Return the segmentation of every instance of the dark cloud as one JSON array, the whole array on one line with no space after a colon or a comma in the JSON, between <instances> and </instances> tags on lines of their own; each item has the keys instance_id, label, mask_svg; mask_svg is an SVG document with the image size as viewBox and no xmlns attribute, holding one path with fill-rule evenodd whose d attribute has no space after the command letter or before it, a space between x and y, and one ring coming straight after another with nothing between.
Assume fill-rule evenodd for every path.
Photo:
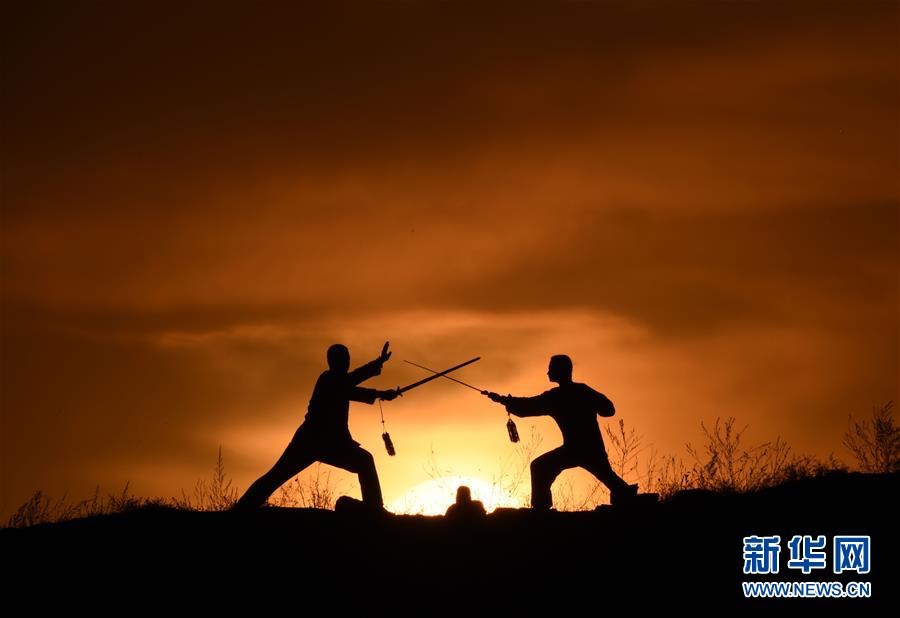
<instances>
[{"instance_id":1,"label":"dark cloud","mask_svg":"<svg viewBox=\"0 0 900 618\"><path fill-rule=\"evenodd\" d=\"M733 132L735 125L773 142L777 134L755 131L762 124L816 142L877 125L877 116L896 108L896 7L889 2L850 6L847 2L783 4L634 4L506 5L501 9L449 4L390 4L320 7L296 6L261 12L255 7L150 4L18 7L6 18L4 123L9 179L5 191L24 201L36 190L88 189L97 200L29 200L28 209L86 209L120 203L123 191L157 198L157 208L186 197L196 209L199 195L227 179L230 184L276 172L330 175L343 169L454 164L504 145L559 148L557 142L584 138L628 148L620 139L648 129L664 141L674 128L687 152L713 137L709 128ZM890 151L893 140L885 136L878 152ZM642 158L653 156L642 143L635 148ZM660 152L670 162L678 151Z\"/></svg>"},{"instance_id":2,"label":"dark cloud","mask_svg":"<svg viewBox=\"0 0 900 618\"><path fill-rule=\"evenodd\" d=\"M445 302L496 310L544 309L561 306L584 306L636 319L661 335L690 336L751 325L814 326L823 330L846 328L864 318L884 331L886 343L897 339L898 289L898 210L895 202L837 207L826 206L755 212L684 214L623 211L613 213L587 212L578 220L546 230L553 240L548 251L522 257L493 276L462 289L449 289Z\"/></svg>"}]
</instances>

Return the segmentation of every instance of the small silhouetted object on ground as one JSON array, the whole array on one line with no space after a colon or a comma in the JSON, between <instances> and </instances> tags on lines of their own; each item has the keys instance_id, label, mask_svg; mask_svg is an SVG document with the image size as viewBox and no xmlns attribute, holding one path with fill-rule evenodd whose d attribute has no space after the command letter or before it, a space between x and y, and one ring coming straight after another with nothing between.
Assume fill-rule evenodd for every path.
<instances>
[{"instance_id":1,"label":"small silhouetted object on ground","mask_svg":"<svg viewBox=\"0 0 900 618\"><path fill-rule=\"evenodd\" d=\"M328 369L320 375L314 388L305 419L279 459L270 470L252 484L234 506L234 510L252 510L262 505L277 488L316 461L337 467L358 474L363 501L367 507L377 510L383 509L383 499L380 485L372 455L352 439L348 426L349 402L354 401L372 404L377 400L393 400L398 394L398 390L377 390L358 386L364 381L380 374L384 363L390 358L389 343L386 342L379 357L352 371L348 371L350 364L349 350L342 344L333 344L327 351Z\"/></svg>"},{"instance_id":2,"label":"small silhouetted object on ground","mask_svg":"<svg viewBox=\"0 0 900 618\"><path fill-rule=\"evenodd\" d=\"M449 506L445 514L446 517L460 519L468 519L482 517L486 515L486 510L481 501L473 501L471 497L471 492L469 487L465 486L459 486L457 490L456 502Z\"/></svg>"},{"instance_id":3,"label":"small silhouetted object on ground","mask_svg":"<svg viewBox=\"0 0 900 618\"><path fill-rule=\"evenodd\" d=\"M585 384L574 382L572 378L573 363L567 355L555 355L550 360L547 374L550 381L558 383L558 386L534 397L514 397L510 395L503 396L493 392L483 391L491 400L503 404L508 412L521 417L549 415L556 421L563 435L563 445L540 456L531 463L532 505L533 509L546 510L552 508L551 485L563 470L576 467L584 468L595 476L610 489L612 504L617 505L632 501L637 494L637 485L629 485L611 469L596 416L610 417L614 415L615 409L611 401L604 395Z\"/></svg>"}]
</instances>

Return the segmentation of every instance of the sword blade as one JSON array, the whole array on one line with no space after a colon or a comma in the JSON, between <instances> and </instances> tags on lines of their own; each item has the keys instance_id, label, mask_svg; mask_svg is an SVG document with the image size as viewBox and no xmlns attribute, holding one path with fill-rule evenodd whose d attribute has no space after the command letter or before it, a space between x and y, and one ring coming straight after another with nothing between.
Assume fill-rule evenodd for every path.
<instances>
[{"instance_id":1,"label":"sword blade","mask_svg":"<svg viewBox=\"0 0 900 618\"><path fill-rule=\"evenodd\" d=\"M448 375L444 375L440 376L477 391L480 393L484 391L474 386L455 378ZM436 371L408 360L403 361L407 363L422 369L430 372L434 374L440 373Z\"/></svg>"},{"instance_id":2,"label":"sword blade","mask_svg":"<svg viewBox=\"0 0 900 618\"><path fill-rule=\"evenodd\" d=\"M480 360L480 357L476 357L472 359L443 371L401 388L397 390L401 394L447 374Z\"/></svg>"}]
</instances>

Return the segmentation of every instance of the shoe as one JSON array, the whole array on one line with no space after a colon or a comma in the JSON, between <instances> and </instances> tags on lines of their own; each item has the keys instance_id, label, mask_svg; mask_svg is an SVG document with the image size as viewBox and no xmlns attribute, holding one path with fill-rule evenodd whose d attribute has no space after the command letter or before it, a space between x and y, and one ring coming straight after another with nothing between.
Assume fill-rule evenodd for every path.
<instances>
[{"instance_id":1,"label":"shoe","mask_svg":"<svg viewBox=\"0 0 900 618\"><path fill-rule=\"evenodd\" d=\"M348 496L342 496L336 501L335 508L335 512L369 516L377 518L385 518L394 515L386 509L380 504L369 504Z\"/></svg>"},{"instance_id":2,"label":"shoe","mask_svg":"<svg viewBox=\"0 0 900 618\"><path fill-rule=\"evenodd\" d=\"M253 505L249 505L238 501L231 506L228 510L228 512L237 513L251 513L256 512L261 509L257 506Z\"/></svg>"},{"instance_id":3,"label":"shoe","mask_svg":"<svg viewBox=\"0 0 900 618\"><path fill-rule=\"evenodd\" d=\"M628 484L627 489L611 494L611 504L615 506L626 504L634 500L638 494L638 484Z\"/></svg>"}]
</instances>

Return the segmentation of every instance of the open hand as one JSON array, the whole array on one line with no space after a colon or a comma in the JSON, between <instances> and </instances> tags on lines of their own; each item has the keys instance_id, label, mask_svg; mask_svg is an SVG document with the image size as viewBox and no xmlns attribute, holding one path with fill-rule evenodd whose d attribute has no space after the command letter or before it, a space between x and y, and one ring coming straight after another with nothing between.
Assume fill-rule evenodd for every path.
<instances>
[{"instance_id":1,"label":"open hand","mask_svg":"<svg viewBox=\"0 0 900 618\"><path fill-rule=\"evenodd\" d=\"M387 361L393 353L389 351L389 342L385 342L382 350L378 360L383 363Z\"/></svg>"}]
</instances>

